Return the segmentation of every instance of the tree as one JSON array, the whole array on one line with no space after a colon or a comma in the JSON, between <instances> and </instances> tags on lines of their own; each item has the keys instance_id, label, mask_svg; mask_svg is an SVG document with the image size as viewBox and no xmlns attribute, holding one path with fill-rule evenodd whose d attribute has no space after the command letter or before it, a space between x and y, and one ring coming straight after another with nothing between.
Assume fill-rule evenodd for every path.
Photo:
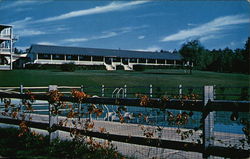
<instances>
[{"instance_id":1,"label":"tree","mask_svg":"<svg viewBox=\"0 0 250 159\"><path fill-rule=\"evenodd\" d=\"M244 69L242 65L244 63L244 59L243 54L244 50L242 49L235 49L234 52L234 56L232 62L232 66L233 66L232 70L233 72L237 72L244 73Z\"/></svg>"},{"instance_id":2,"label":"tree","mask_svg":"<svg viewBox=\"0 0 250 159\"><path fill-rule=\"evenodd\" d=\"M245 48L243 52L242 51L243 54L242 55L244 59L244 63L243 64L244 68L244 72L250 74L250 63L249 65L250 61L250 38L249 36L245 44Z\"/></svg>"},{"instance_id":3,"label":"tree","mask_svg":"<svg viewBox=\"0 0 250 159\"><path fill-rule=\"evenodd\" d=\"M198 69L202 68L201 67L201 60L200 62L203 52L204 54L205 49L204 48L200 43L198 40L193 40L191 41L190 41L182 45L181 49L179 51L180 53L185 59L187 61L193 62L195 67Z\"/></svg>"}]
</instances>

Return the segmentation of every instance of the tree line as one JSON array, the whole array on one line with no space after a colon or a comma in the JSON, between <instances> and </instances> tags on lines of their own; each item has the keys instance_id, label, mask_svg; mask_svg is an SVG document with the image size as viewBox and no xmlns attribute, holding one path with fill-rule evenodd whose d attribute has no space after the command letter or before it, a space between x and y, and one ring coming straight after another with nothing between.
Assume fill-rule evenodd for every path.
<instances>
[{"instance_id":1,"label":"tree line","mask_svg":"<svg viewBox=\"0 0 250 159\"><path fill-rule=\"evenodd\" d=\"M250 74L250 64L249 66L250 60L250 38L249 36L245 44L244 48L238 48L234 50L231 49L227 47L224 49L216 49L210 50L203 47L199 40L193 40L183 44L180 49L179 52L185 59L187 61L193 62L194 66L194 69L201 70L209 71L235 73L241 73Z\"/></svg>"}]
</instances>

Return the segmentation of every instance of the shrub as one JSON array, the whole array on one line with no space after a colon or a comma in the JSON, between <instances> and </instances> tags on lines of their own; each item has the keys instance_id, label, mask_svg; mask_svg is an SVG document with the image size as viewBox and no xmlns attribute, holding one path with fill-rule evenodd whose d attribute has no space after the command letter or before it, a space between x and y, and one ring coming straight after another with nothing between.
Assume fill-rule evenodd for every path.
<instances>
[{"instance_id":1,"label":"shrub","mask_svg":"<svg viewBox=\"0 0 250 159\"><path fill-rule=\"evenodd\" d=\"M134 65L133 68L135 71L144 71L145 70L145 66L141 65Z\"/></svg>"},{"instance_id":2,"label":"shrub","mask_svg":"<svg viewBox=\"0 0 250 159\"><path fill-rule=\"evenodd\" d=\"M55 139L50 144L49 140L49 136L43 136L33 132L28 132L21 136L19 130L15 128L0 128L0 156L4 156L10 158L37 158L48 159L52 158L56 159L67 158L82 158L95 159L99 158L106 159L122 159L124 158L121 154L117 152L115 148L111 147L107 148L99 148L91 149L91 146L86 143L86 142L78 140L65 140Z\"/></svg>"},{"instance_id":3,"label":"shrub","mask_svg":"<svg viewBox=\"0 0 250 159\"><path fill-rule=\"evenodd\" d=\"M61 68L62 71L73 72L76 70L76 65L73 63L65 63L67 64L63 64L62 63Z\"/></svg>"}]
</instances>

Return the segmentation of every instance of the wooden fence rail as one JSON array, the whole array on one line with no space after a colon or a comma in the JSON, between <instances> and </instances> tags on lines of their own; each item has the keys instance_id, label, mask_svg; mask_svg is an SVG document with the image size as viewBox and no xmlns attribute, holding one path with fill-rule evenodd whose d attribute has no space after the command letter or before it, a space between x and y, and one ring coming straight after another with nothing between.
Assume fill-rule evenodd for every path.
<instances>
[{"instance_id":1,"label":"wooden fence rail","mask_svg":"<svg viewBox=\"0 0 250 159\"><path fill-rule=\"evenodd\" d=\"M203 100L188 100L174 99L164 100L157 98L151 98L147 105L141 105L140 102L141 102L140 98L118 98L98 97L90 97L92 98L87 98L82 100L81 103L103 104L110 105L116 105L131 106L144 107L164 109L188 110L193 111L210 111L208 112L215 111L229 111L246 112L250 112L250 101L240 101L220 100L208 101L206 107L202 106L204 105ZM49 100L49 95L43 94L28 94L10 93L0 92L0 98L7 98L28 99L45 100ZM79 102L76 98L69 96L62 96L61 98L60 96L60 101L65 101L74 103Z\"/></svg>"},{"instance_id":2,"label":"wooden fence rail","mask_svg":"<svg viewBox=\"0 0 250 159\"><path fill-rule=\"evenodd\" d=\"M202 144L186 142L175 141L171 140L155 139L142 137L130 136L106 133L97 132L85 130L77 129L83 135L94 137L111 141L115 141L134 144L148 146L163 148L178 150L195 152L202 153L208 155L218 156L222 157L239 158L245 158L249 157L249 151L240 149L231 148L215 146L210 146L206 148L206 150L205 151ZM49 131L53 130L54 131L59 130L67 132L71 132L72 128L61 126L54 124L51 129L49 125L49 123L43 123L31 121L26 121L26 125L29 127L41 129ZM4 123L9 124L18 125L22 122L20 120L9 118L0 118L0 123Z\"/></svg>"}]
</instances>

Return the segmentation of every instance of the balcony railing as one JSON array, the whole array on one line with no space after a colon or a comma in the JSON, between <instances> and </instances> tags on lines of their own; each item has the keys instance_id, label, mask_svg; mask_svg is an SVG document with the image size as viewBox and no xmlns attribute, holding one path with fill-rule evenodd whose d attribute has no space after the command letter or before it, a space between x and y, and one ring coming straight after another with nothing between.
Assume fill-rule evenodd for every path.
<instances>
[{"instance_id":1,"label":"balcony railing","mask_svg":"<svg viewBox=\"0 0 250 159\"><path fill-rule=\"evenodd\" d=\"M10 53L11 51L11 49L9 48L0 48L0 53ZM12 53L14 50L15 49L12 49Z\"/></svg>"},{"instance_id":2,"label":"balcony railing","mask_svg":"<svg viewBox=\"0 0 250 159\"><path fill-rule=\"evenodd\" d=\"M0 34L0 38L3 39L10 39L11 37L11 35L9 34Z\"/></svg>"}]
</instances>

